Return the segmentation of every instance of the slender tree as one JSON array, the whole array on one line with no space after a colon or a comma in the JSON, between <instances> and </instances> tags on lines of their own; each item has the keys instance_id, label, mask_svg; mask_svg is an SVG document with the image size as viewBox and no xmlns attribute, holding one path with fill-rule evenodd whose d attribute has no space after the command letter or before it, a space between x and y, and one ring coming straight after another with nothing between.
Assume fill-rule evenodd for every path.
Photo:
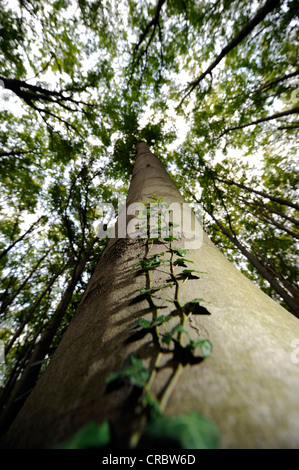
<instances>
[{"instance_id":1,"label":"slender tree","mask_svg":"<svg viewBox=\"0 0 299 470\"><path fill-rule=\"evenodd\" d=\"M93 247L97 240L95 237L86 247L84 251L79 256L74 268L72 276L64 293L56 309L42 333L40 340L35 347L31 356L11 397L8 405L3 411L1 418L0 427L3 432L15 417L33 388L36 382L43 363L50 349L50 347L65 314L68 306L72 298L73 292L81 277Z\"/></svg>"},{"instance_id":2,"label":"slender tree","mask_svg":"<svg viewBox=\"0 0 299 470\"><path fill-rule=\"evenodd\" d=\"M115 235L109 242L90 281L76 313L49 364L2 441L4 447L50 447L61 442L91 421L111 427L110 445L139 447L161 443L169 430L165 423L184 422L185 428L198 412L216 424L221 434L221 447L226 448L265 448L298 447L299 426L296 414L299 406L299 368L292 356L292 341L299 336L299 324L297 319L266 295L239 272L218 250L202 231L196 218L186 227L190 210L159 160L144 143L137 145L137 155L126 204L119 215ZM163 237L148 231L154 227L139 215L151 215L158 204L178 209L183 220L181 238L177 237L175 210L168 224L169 234ZM163 218L154 228L163 229ZM202 428L199 435L207 437Z\"/></svg>"}]
</instances>

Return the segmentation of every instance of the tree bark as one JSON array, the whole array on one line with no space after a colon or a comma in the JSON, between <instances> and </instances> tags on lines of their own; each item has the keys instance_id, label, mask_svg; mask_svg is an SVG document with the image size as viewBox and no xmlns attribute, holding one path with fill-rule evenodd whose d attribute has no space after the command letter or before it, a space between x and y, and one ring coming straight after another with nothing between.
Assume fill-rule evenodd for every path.
<instances>
[{"instance_id":1,"label":"tree bark","mask_svg":"<svg viewBox=\"0 0 299 470\"><path fill-rule=\"evenodd\" d=\"M221 431L221 448L297 448L299 444L299 367L291 359L292 341L299 336L299 322L296 318L271 299L244 276L229 262L196 225L199 247L189 248L188 258L194 262L194 268L201 272L198 277L180 285L181 303L189 302L195 298L203 298L202 304L211 315L196 315L184 326L195 340L204 336L213 343L212 356L196 364L188 363L164 405L165 415L175 415L195 410L215 422ZM128 236L110 240L88 285L77 311L45 371L2 441L2 447L43 448L52 446L64 440L91 421L100 423L108 418L122 448L127 442L127 437L134 422L134 415L131 411L133 387L128 384L113 390L107 389L106 376L121 366L130 353L135 352L152 371L159 350L151 334L136 338L133 334L137 318L151 316L151 308L146 300L135 302L136 290L144 286L144 276L135 276L133 271L140 254L146 251L146 242ZM134 202L150 200L153 194L170 204L176 202L182 206L184 200L156 156L151 153L145 144L138 144L136 161L127 200L127 207ZM154 392L158 397L172 376L171 362L156 370ZM161 269L155 272L155 283L161 283L166 279ZM153 244L151 253L155 255L165 249L165 245ZM189 241L186 233L177 244L180 248ZM127 211L125 206L118 220L118 229L123 227L122 215ZM165 314L174 309L166 303ZM171 324L176 322L175 316Z\"/></svg>"}]
</instances>

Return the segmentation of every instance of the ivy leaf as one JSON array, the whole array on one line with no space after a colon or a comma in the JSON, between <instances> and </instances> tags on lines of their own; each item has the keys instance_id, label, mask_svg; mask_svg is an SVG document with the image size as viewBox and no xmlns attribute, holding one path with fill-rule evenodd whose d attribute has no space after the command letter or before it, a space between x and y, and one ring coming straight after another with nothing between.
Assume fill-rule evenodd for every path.
<instances>
[{"instance_id":1,"label":"ivy leaf","mask_svg":"<svg viewBox=\"0 0 299 470\"><path fill-rule=\"evenodd\" d=\"M76 433L65 442L59 445L55 448L62 449L83 449L100 448L105 446L109 444L111 436L110 435L110 428L107 419L99 425L93 422L88 423L88 424Z\"/></svg>"},{"instance_id":2,"label":"ivy leaf","mask_svg":"<svg viewBox=\"0 0 299 470\"><path fill-rule=\"evenodd\" d=\"M181 324L178 324L169 332L165 334L162 340L162 341L168 345L169 345L173 337L176 332L186 333L188 335L187 331L185 330Z\"/></svg>"},{"instance_id":3,"label":"ivy leaf","mask_svg":"<svg viewBox=\"0 0 299 470\"><path fill-rule=\"evenodd\" d=\"M184 257L188 251L187 249L176 249L175 251L174 249L176 255Z\"/></svg>"},{"instance_id":4,"label":"ivy leaf","mask_svg":"<svg viewBox=\"0 0 299 470\"><path fill-rule=\"evenodd\" d=\"M171 316L172 315L166 315L168 316L162 315L158 317L153 321L152 322L143 318L138 319L137 323L138 325L139 326L146 329L153 328L156 326L158 326L170 320Z\"/></svg>"},{"instance_id":5,"label":"ivy leaf","mask_svg":"<svg viewBox=\"0 0 299 470\"><path fill-rule=\"evenodd\" d=\"M172 242L174 240L178 240L182 237L178 236L174 236L170 235L171 236L165 237L162 238L166 241Z\"/></svg>"},{"instance_id":6,"label":"ivy leaf","mask_svg":"<svg viewBox=\"0 0 299 470\"><path fill-rule=\"evenodd\" d=\"M177 278L190 279L199 279L199 276L192 274L195 272L199 272L199 271L191 269L184 269L177 277Z\"/></svg>"},{"instance_id":7,"label":"ivy leaf","mask_svg":"<svg viewBox=\"0 0 299 470\"><path fill-rule=\"evenodd\" d=\"M138 292L138 295L130 302L133 304L137 303L147 298L148 298L148 296L160 290L170 287L172 287L172 284L169 283L169 284L158 286L153 286L147 289L148 288L143 288L135 290L132 294L136 292ZM158 308L166 308L161 306L161 307Z\"/></svg>"},{"instance_id":8,"label":"ivy leaf","mask_svg":"<svg viewBox=\"0 0 299 470\"><path fill-rule=\"evenodd\" d=\"M150 416L152 420L162 417L162 412L159 404L155 397L151 394L147 392L146 392L143 397L143 406L148 408Z\"/></svg>"},{"instance_id":9,"label":"ivy leaf","mask_svg":"<svg viewBox=\"0 0 299 470\"><path fill-rule=\"evenodd\" d=\"M161 262L159 258L159 255L155 255L152 259L148 260L143 259L138 262L137 265L138 267L139 265L142 269L146 270L154 267L160 265Z\"/></svg>"},{"instance_id":10,"label":"ivy leaf","mask_svg":"<svg viewBox=\"0 0 299 470\"><path fill-rule=\"evenodd\" d=\"M151 328L152 324L152 322L143 318L140 318L139 320L138 318L137 325L143 328L147 329Z\"/></svg>"},{"instance_id":11,"label":"ivy leaf","mask_svg":"<svg viewBox=\"0 0 299 470\"><path fill-rule=\"evenodd\" d=\"M149 440L153 445L162 448L163 444L167 445L172 444L174 448L189 449L215 449L219 448L220 442L220 434L218 429L214 423L199 413L195 411L176 416L168 416L159 418L148 425L145 433L144 438Z\"/></svg>"},{"instance_id":12,"label":"ivy leaf","mask_svg":"<svg viewBox=\"0 0 299 470\"><path fill-rule=\"evenodd\" d=\"M130 354L124 363L122 367L118 370L109 374L106 379L106 383L108 384L115 381L124 381L125 379L129 379L130 383L135 386L142 388L145 384L149 377L149 371L144 365L141 359L137 357L133 354Z\"/></svg>"},{"instance_id":13,"label":"ivy leaf","mask_svg":"<svg viewBox=\"0 0 299 470\"><path fill-rule=\"evenodd\" d=\"M147 289L145 288L141 288L139 291L140 295L145 296L143 295L150 294L151 294L160 290L165 286L153 286Z\"/></svg>"},{"instance_id":14,"label":"ivy leaf","mask_svg":"<svg viewBox=\"0 0 299 470\"><path fill-rule=\"evenodd\" d=\"M210 356L212 352L213 348L212 344L209 339L204 339L194 340L190 339L190 341L188 345L185 347L188 349L194 349L198 347L200 347L204 358L206 358Z\"/></svg>"},{"instance_id":15,"label":"ivy leaf","mask_svg":"<svg viewBox=\"0 0 299 470\"><path fill-rule=\"evenodd\" d=\"M173 264L175 265L182 266L186 267L187 265L184 263L193 263L193 261L183 258L178 258Z\"/></svg>"}]
</instances>

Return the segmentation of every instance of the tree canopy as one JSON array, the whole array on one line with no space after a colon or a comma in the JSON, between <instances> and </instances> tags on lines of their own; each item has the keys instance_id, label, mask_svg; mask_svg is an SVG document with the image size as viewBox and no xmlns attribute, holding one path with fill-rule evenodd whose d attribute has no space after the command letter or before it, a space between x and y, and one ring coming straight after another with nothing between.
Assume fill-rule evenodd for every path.
<instances>
[{"instance_id":1,"label":"tree canopy","mask_svg":"<svg viewBox=\"0 0 299 470\"><path fill-rule=\"evenodd\" d=\"M144 141L157 153L187 200L201 203L204 227L212 240L239 269L270 296L299 317L298 263L297 259L299 206L296 191L298 182L296 138L298 133L299 92L298 45L298 6L295 0L268 0L253 2L229 0L116 0L40 0L0 0L0 161L1 211L0 232L1 324L0 337L6 348L5 364L1 371L2 390L1 403L7 402L18 380L30 362L43 334L51 329L48 348L39 358L39 371L44 369L70 320L105 245L105 240L96 238L95 226L102 220L96 208L100 202L116 203L117 197L126 195L134 160L136 142Z\"/></svg>"}]
</instances>

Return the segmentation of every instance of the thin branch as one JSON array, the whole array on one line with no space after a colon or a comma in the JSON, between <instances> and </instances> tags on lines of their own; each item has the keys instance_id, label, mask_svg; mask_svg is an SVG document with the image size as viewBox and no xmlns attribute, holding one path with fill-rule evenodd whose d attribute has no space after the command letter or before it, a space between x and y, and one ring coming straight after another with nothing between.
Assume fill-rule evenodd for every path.
<instances>
[{"instance_id":1,"label":"thin branch","mask_svg":"<svg viewBox=\"0 0 299 470\"><path fill-rule=\"evenodd\" d=\"M158 0L158 2L156 10L155 15L152 19L146 26L144 30L141 34L138 42L135 46L133 52L133 54L138 51L139 48L149 32L152 26L154 26L154 30L156 29L159 19L161 9L166 0Z\"/></svg>"},{"instance_id":2,"label":"thin branch","mask_svg":"<svg viewBox=\"0 0 299 470\"><path fill-rule=\"evenodd\" d=\"M273 201L281 205L285 205L293 208L297 210L299 210L299 205L290 201L284 199L264 192L262 191L256 190L247 186L242 183L238 183L232 180L228 180L220 178L216 176L215 175L215 179L229 185L234 185L243 189L251 193L254 193Z\"/></svg>"},{"instance_id":3,"label":"thin branch","mask_svg":"<svg viewBox=\"0 0 299 470\"><path fill-rule=\"evenodd\" d=\"M30 150L15 150L11 151L6 151L0 152L0 158L10 157L14 156L18 156L30 153L34 153Z\"/></svg>"},{"instance_id":4,"label":"thin branch","mask_svg":"<svg viewBox=\"0 0 299 470\"><path fill-rule=\"evenodd\" d=\"M265 209L272 213L274 213L286 220L287 220L293 224L299 226L299 220L292 217L288 215L284 214L280 211L274 208L260 202L254 199L253 201L248 201L243 197L239 197L239 200L245 204L246 205L254 209L257 206L265 210Z\"/></svg>"},{"instance_id":5,"label":"thin branch","mask_svg":"<svg viewBox=\"0 0 299 470\"><path fill-rule=\"evenodd\" d=\"M208 68L196 79L188 84L185 94L177 107L180 107L184 101L207 75L211 73L213 70L228 53L242 42L243 39L247 37L258 24L263 21L267 14L269 13L279 6L281 0L267 0L265 4L257 11L255 15L229 43L224 47L220 53Z\"/></svg>"},{"instance_id":6,"label":"thin branch","mask_svg":"<svg viewBox=\"0 0 299 470\"><path fill-rule=\"evenodd\" d=\"M277 113L273 114L273 115L258 119L249 123L231 127L226 129L220 134L219 138L223 137L226 134L234 130L237 130L245 128L254 125L264 122L276 119L293 114L298 114L299 112L299 107L295 107L295 108Z\"/></svg>"},{"instance_id":7,"label":"thin branch","mask_svg":"<svg viewBox=\"0 0 299 470\"><path fill-rule=\"evenodd\" d=\"M147 57L148 50L152 41L154 37L157 26L159 30L159 37L161 40L161 33L159 21L160 13L163 6L166 0L158 0L158 2L155 13L154 17L147 24L144 30L141 34L138 42L135 46L133 52L132 73L131 71L130 81L132 78L134 69L138 64L144 55ZM137 53L145 39L150 32L151 28L153 28L152 32L143 51L141 51L136 59L134 59L134 55ZM147 64L147 59L146 62Z\"/></svg>"},{"instance_id":8,"label":"thin branch","mask_svg":"<svg viewBox=\"0 0 299 470\"><path fill-rule=\"evenodd\" d=\"M26 236L27 235L33 231L36 225L38 225L40 221L46 218L46 215L43 215L39 217L37 221L36 221L29 227L27 231L25 231L23 235L21 235L18 239L13 242L5 249L0 253L0 259L6 255L17 243L23 240Z\"/></svg>"},{"instance_id":9,"label":"thin branch","mask_svg":"<svg viewBox=\"0 0 299 470\"><path fill-rule=\"evenodd\" d=\"M256 94L266 90L281 82L295 77L299 75L299 70L296 71L288 74L287 74L281 77L279 77L269 82L269 81L265 83L256 90L252 92L252 94Z\"/></svg>"},{"instance_id":10,"label":"thin branch","mask_svg":"<svg viewBox=\"0 0 299 470\"><path fill-rule=\"evenodd\" d=\"M8 89L14 93L28 105L41 114L43 113L53 117L66 125L68 129L72 128L74 130L80 135L79 131L72 125L45 107L43 108L39 107L35 102L45 103L46 102L55 104L70 112L74 113L76 110L66 104L67 103L71 103L77 106L83 105L91 107L92 105L83 101L75 100L71 95L65 96L63 91L57 91L49 90L38 85L32 85L22 80L16 79L11 79L1 76L0 75L0 80L2 80L6 89Z\"/></svg>"}]
</instances>

